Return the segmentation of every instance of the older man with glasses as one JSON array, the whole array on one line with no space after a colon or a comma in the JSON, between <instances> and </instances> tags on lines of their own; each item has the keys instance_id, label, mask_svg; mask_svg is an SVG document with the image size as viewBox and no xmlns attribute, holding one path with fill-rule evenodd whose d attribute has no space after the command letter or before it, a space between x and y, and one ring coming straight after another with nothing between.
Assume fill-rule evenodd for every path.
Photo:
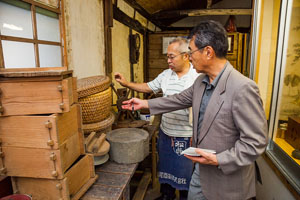
<instances>
[{"instance_id":1,"label":"older man with glasses","mask_svg":"<svg viewBox=\"0 0 300 200\"><path fill-rule=\"evenodd\" d=\"M192 106L194 119L193 126L193 148L189 154L187 152L185 156L195 162L195 166L190 184L188 196L188 200L242 200L251 199L256 196L255 185L255 175L258 171L254 161L264 152L268 142L267 131L267 123L262 101L260 97L259 90L255 82L244 76L232 67L226 58L228 46L227 35L225 30L221 24L211 20L201 22L196 28L195 26L190 35L191 39L189 47L190 49L190 59L197 72L203 73L197 79L192 86L180 93L171 96L149 100L132 99L124 103L123 109L128 109L134 106L134 109L150 108L150 114L157 114L185 108Z\"/></svg>"},{"instance_id":2,"label":"older man with glasses","mask_svg":"<svg viewBox=\"0 0 300 200\"><path fill-rule=\"evenodd\" d=\"M185 109L163 114L159 131L158 148L159 159L158 168L159 181L161 185L161 196L156 199L167 200L175 199L175 190L179 189L180 199L182 200L186 199L193 168L193 163L182 155L181 152L190 146L190 144L192 133L192 125L190 111L192 109ZM153 81L146 83L137 83L127 82L123 75L119 73L115 73L115 78L122 86L130 88L136 91L147 93L153 92L155 93L162 91L164 96L176 94L191 86L196 78L198 77L198 73L193 68L189 61L188 48L188 40L184 38L175 38L168 46L166 59L168 63L169 67L160 74Z\"/></svg>"}]
</instances>

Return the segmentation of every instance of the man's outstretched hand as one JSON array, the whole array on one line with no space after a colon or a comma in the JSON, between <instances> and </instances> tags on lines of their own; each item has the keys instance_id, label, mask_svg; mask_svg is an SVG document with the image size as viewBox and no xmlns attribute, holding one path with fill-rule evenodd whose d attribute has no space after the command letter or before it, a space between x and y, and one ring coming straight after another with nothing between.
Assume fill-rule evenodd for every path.
<instances>
[{"instance_id":1,"label":"man's outstretched hand","mask_svg":"<svg viewBox=\"0 0 300 200\"><path fill-rule=\"evenodd\" d=\"M122 109L123 107L123 109L132 111L135 110L139 110L143 108L149 108L148 103L148 101L146 100L142 100L137 98L133 98L131 99L123 102Z\"/></svg>"}]
</instances>

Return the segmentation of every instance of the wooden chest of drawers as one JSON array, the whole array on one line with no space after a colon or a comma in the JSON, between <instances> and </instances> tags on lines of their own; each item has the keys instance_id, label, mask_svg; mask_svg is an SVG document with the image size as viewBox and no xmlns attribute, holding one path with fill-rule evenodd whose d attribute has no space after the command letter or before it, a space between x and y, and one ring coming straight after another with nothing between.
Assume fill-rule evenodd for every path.
<instances>
[{"instance_id":1,"label":"wooden chest of drawers","mask_svg":"<svg viewBox=\"0 0 300 200\"><path fill-rule=\"evenodd\" d=\"M74 200L79 199L88 188L94 183L97 178L95 174L93 156L85 154L84 140L83 136L81 110L77 97L76 78L72 77L72 71L38 71L8 72L0 72L0 175L12 176L14 193L20 193L32 195L32 199Z\"/></svg>"}]
</instances>

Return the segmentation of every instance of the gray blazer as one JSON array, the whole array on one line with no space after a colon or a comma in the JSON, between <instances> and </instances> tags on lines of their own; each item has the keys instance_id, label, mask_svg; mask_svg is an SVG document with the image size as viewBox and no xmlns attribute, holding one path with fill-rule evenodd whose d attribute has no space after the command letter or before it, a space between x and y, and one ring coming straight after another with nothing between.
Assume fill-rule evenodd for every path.
<instances>
[{"instance_id":1,"label":"gray blazer","mask_svg":"<svg viewBox=\"0 0 300 200\"><path fill-rule=\"evenodd\" d=\"M202 189L204 194L208 200L243 199L248 199L256 195L255 188L255 171L254 162L259 155L263 153L267 144L267 124L262 101L259 94L259 90L255 82L244 76L234 69L228 61L226 67L212 95L206 110L199 136L197 133L197 120L193 121L193 146L196 147L216 150L219 167L208 165L200 165L200 180ZM150 113L155 114L164 113L193 106L193 118L198 120L201 99L205 88L205 84L201 82L206 75L203 74L199 76L191 87L178 94L167 97L149 100Z\"/></svg>"}]
</instances>

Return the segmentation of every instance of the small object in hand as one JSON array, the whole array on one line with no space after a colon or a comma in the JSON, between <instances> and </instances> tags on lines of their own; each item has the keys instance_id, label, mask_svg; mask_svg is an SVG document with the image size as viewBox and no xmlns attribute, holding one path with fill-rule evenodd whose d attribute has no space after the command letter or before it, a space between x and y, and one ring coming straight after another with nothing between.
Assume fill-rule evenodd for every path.
<instances>
[{"instance_id":1,"label":"small object in hand","mask_svg":"<svg viewBox=\"0 0 300 200\"><path fill-rule=\"evenodd\" d=\"M134 114L134 103L132 103L132 114Z\"/></svg>"},{"instance_id":2,"label":"small object in hand","mask_svg":"<svg viewBox=\"0 0 300 200\"><path fill-rule=\"evenodd\" d=\"M185 155L184 154L191 156L201 156L200 154L196 153L196 148L194 147L190 147L181 152L181 155ZM216 152L215 150L205 149L201 149L200 147L201 150L208 153L212 153L215 154Z\"/></svg>"},{"instance_id":3,"label":"small object in hand","mask_svg":"<svg viewBox=\"0 0 300 200\"><path fill-rule=\"evenodd\" d=\"M299 149L295 149L292 153L292 157L294 157L296 159L300 159L300 150Z\"/></svg>"}]
</instances>

